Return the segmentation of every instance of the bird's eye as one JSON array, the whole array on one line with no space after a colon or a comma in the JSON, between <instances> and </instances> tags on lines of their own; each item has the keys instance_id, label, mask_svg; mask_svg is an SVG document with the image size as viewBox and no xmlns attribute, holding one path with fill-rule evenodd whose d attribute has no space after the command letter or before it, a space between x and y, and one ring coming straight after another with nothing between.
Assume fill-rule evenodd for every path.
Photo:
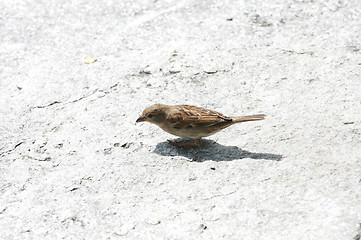
<instances>
[{"instance_id":1,"label":"bird's eye","mask_svg":"<svg viewBox=\"0 0 361 240\"><path fill-rule=\"evenodd\" d=\"M154 116L151 114L150 114L146 117L151 118Z\"/></svg>"}]
</instances>

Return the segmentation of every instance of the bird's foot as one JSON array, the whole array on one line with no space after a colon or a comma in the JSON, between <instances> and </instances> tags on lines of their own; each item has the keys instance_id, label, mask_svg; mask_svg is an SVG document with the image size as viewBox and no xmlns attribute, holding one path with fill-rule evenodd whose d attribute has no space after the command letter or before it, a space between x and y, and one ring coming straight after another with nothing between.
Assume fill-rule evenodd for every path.
<instances>
[{"instance_id":1,"label":"bird's foot","mask_svg":"<svg viewBox=\"0 0 361 240\"><path fill-rule=\"evenodd\" d=\"M198 147L200 146L202 142L201 139L195 139L195 141L193 142L177 142L170 140L168 140L169 143L176 147L185 148Z\"/></svg>"}]
</instances>

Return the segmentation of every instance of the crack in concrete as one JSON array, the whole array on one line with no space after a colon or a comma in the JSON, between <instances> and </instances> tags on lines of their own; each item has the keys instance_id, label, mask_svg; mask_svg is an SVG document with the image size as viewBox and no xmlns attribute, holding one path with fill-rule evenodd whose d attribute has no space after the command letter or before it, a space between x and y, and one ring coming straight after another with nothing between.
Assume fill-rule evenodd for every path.
<instances>
[{"instance_id":1,"label":"crack in concrete","mask_svg":"<svg viewBox=\"0 0 361 240\"><path fill-rule=\"evenodd\" d=\"M45 105L35 106L30 108L30 111L37 108L40 109L50 107L57 104L61 104L65 105L73 103L78 102L91 96L98 92L104 92L105 95L110 93L109 89L110 90L111 90L115 88L119 85L119 82L116 83L107 88L109 90L107 91L103 90L105 89L98 89L98 88L94 90L90 93L82 96L77 99L70 101L66 102L58 101L54 101L50 103Z\"/></svg>"},{"instance_id":2,"label":"crack in concrete","mask_svg":"<svg viewBox=\"0 0 361 240\"><path fill-rule=\"evenodd\" d=\"M361 224L360 222L358 229L357 230L357 235L352 239L355 240L361 240Z\"/></svg>"},{"instance_id":3,"label":"crack in concrete","mask_svg":"<svg viewBox=\"0 0 361 240\"><path fill-rule=\"evenodd\" d=\"M97 89L95 89L94 91L89 94L86 94L77 99L67 102L58 101L54 101L46 105L42 105L33 107L30 108L30 112L32 109L41 108L39 109L50 107L57 104L64 104L64 105L77 102L89 97L93 95L97 92L101 90Z\"/></svg>"},{"instance_id":4,"label":"crack in concrete","mask_svg":"<svg viewBox=\"0 0 361 240\"><path fill-rule=\"evenodd\" d=\"M13 148L8 150L1 153L0 152L0 157L1 157L10 153L13 151L22 144L25 142L20 142L16 144Z\"/></svg>"},{"instance_id":5,"label":"crack in concrete","mask_svg":"<svg viewBox=\"0 0 361 240\"><path fill-rule=\"evenodd\" d=\"M0 209L0 214L3 214L7 209L7 207L4 207L1 211Z\"/></svg>"},{"instance_id":6,"label":"crack in concrete","mask_svg":"<svg viewBox=\"0 0 361 240\"><path fill-rule=\"evenodd\" d=\"M56 104L62 103L59 101L55 101L51 103L46 105L38 106L33 107L32 109L35 108L46 108Z\"/></svg>"},{"instance_id":7,"label":"crack in concrete","mask_svg":"<svg viewBox=\"0 0 361 240\"><path fill-rule=\"evenodd\" d=\"M67 104L74 103L82 100L91 96L95 94L95 93L100 91L99 89L95 89L94 91L87 95L84 95L81 97L72 101L64 103Z\"/></svg>"},{"instance_id":8,"label":"crack in concrete","mask_svg":"<svg viewBox=\"0 0 361 240\"><path fill-rule=\"evenodd\" d=\"M25 155L25 157L27 157L32 160L43 162L46 162L51 161L51 157L47 156L43 158L37 158L29 155Z\"/></svg>"},{"instance_id":9,"label":"crack in concrete","mask_svg":"<svg viewBox=\"0 0 361 240\"><path fill-rule=\"evenodd\" d=\"M236 190L230 192L229 193L223 194L217 194L213 196L207 198L203 198L203 200L209 200L217 197L221 197L230 195L238 191Z\"/></svg>"}]
</instances>

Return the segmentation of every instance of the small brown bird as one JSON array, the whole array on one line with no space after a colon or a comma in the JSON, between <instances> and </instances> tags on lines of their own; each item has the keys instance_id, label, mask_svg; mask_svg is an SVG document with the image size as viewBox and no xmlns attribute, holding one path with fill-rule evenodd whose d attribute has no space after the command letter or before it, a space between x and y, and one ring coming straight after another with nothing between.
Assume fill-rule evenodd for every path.
<instances>
[{"instance_id":1,"label":"small brown bird","mask_svg":"<svg viewBox=\"0 0 361 240\"><path fill-rule=\"evenodd\" d=\"M257 115L233 117L228 117L216 111L190 105L171 105L155 104L146 108L136 122L149 122L155 124L165 131L171 134L184 138L191 138L196 140L193 142L176 142L168 140L172 145L179 147L187 147L198 146L202 143L201 138L212 135L223 129L232 125L235 123L250 121L263 120L266 115L262 114Z\"/></svg>"}]
</instances>

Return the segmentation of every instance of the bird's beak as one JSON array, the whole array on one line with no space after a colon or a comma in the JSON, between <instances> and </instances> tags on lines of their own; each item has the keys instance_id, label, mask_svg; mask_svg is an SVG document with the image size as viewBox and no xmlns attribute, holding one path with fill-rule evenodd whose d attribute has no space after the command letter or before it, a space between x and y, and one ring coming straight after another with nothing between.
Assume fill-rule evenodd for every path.
<instances>
[{"instance_id":1,"label":"bird's beak","mask_svg":"<svg viewBox=\"0 0 361 240\"><path fill-rule=\"evenodd\" d=\"M145 118L141 116L142 117L140 117L135 121L138 122L144 122L145 120Z\"/></svg>"}]
</instances>

